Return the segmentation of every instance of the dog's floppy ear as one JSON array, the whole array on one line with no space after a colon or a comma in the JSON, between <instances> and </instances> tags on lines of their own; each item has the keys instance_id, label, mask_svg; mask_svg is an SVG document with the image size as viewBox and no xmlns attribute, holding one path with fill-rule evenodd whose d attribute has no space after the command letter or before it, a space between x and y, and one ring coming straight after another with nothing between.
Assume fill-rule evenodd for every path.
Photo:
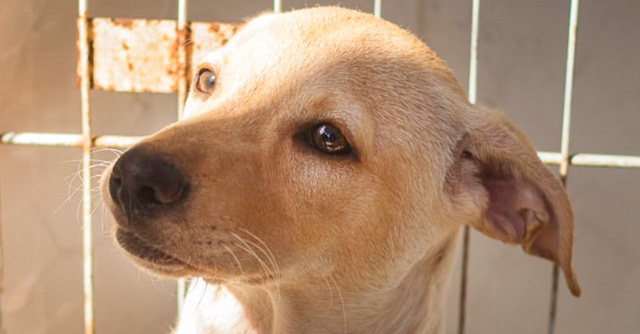
<instances>
[{"instance_id":1,"label":"dog's floppy ear","mask_svg":"<svg viewBox=\"0 0 640 334\"><path fill-rule=\"evenodd\" d=\"M467 223L488 236L512 244L520 244L526 252L555 262L563 270L569 290L576 296L580 296L580 288L572 267L573 217L571 206L564 188L561 183L539 159L535 151L524 135L522 134L499 113L491 111L482 111L482 117L477 117L459 143L454 163L449 175L448 183L454 195L461 196L474 204L472 220Z\"/></svg>"}]
</instances>

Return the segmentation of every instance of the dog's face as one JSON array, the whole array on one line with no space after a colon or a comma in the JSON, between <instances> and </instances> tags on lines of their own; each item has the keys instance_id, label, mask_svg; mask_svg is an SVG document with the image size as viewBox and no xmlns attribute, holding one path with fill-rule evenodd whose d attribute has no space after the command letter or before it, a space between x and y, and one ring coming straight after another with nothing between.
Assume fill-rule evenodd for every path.
<instances>
[{"instance_id":1,"label":"dog's face","mask_svg":"<svg viewBox=\"0 0 640 334\"><path fill-rule=\"evenodd\" d=\"M523 245L527 251L560 263L571 284L575 283L570 264L572 223L570 207L561 186L537 159L525 139L497 114L478 110L466 102L464 93L442 61L417 39L394 25L357 12L335 8L317 8L284 14L264 15L249 22L229 43L199 63L186 106L186 118L149 137L124 154L103 177L103 197L116 219L118 243L140 264L156 273L172 276L202 276L213 281L240 281L259 284L276 280L294 280L324 272L359 281L401 276L414 263L451 238L461 225L470 224L494 238Z\"/></svg>"}]
</instances>

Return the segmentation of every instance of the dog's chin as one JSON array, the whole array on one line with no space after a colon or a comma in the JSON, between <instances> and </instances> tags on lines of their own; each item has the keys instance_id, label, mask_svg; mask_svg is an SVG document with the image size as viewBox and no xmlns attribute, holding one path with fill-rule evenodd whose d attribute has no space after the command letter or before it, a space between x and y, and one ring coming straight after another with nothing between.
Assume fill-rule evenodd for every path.
<instances>
[{"instance_id":1,"label":"dog's chin","mask_svg":"<svg viewBox=\"0 0 640 334\"><path fill-rule=\"evenodd\" d=\"M147 243L132 232L127 231L121 228L118 228L115 235L118 243L131 257L135 263L157 275L172 277L180 277L189 276L193 273L191 266L176 257L169 255Z\"/></svg>"},{"instance_id":2,"label":"dog's chin","mask_svg":"<svg viewBox=\"0 0 640 334\"><path fill-rule=\"evenodd\" d=\"M171 278L194 277L203 277L210 283L218 284L231 283L239 283L255 285L267 285L275 282L274 276L267 272L261 271L253 274L247 273L239 273L219 272L216 270L208 270L199 266L195 266L168 254L158 248L154 247L131 231L118 227L115 234L116 239L121 248L130 256L134 263L153 274L159 276Z\"/></svg>"}]
</instances>

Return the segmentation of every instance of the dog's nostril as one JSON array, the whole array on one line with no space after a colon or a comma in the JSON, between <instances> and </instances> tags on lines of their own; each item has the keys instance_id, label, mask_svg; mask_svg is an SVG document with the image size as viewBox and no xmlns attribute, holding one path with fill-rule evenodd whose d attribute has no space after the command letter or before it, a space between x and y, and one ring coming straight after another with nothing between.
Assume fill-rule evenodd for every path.
<instances>
[{"instance_id":1,"label":"dog's nostril","mask_svg":"<svg viewBox=\"0 0 640 334\"><path fill-rule=\"evenodd\" d=\"M124 153L115 164L109 182L110 194L116 204L132 219L137 215L145 215L153 214L157 209L171 205L185 195L188 185L184 176L174 165L164 158L145 148L138 146Z\"/></svg>"},{"instance_id":2,"label":"dog's nostril","mask_svg":"<svg viewBox=\"0 0 640 334\"><path fill-rule=\"evenodd\" d=\"M142 204L147 206L156 205L161 205L162 203L159 199L155 190L152 188L148 186L142 186L138 191L136 195L137 200Z\"/></svg>"},{"instance_id":3,"label":"dog's nostril","mask_svg":"<svg viewBox=\"0 0 640 334\"><path fill-rule=\"evenodd\" d=\"M120 204L120 200L119 195L118 195L122 186L122 181L118 174L115 173L115 169L114 169L111 174L109 180L109 192L112 199L116 204Z\"/></svg>"}]
</instances>

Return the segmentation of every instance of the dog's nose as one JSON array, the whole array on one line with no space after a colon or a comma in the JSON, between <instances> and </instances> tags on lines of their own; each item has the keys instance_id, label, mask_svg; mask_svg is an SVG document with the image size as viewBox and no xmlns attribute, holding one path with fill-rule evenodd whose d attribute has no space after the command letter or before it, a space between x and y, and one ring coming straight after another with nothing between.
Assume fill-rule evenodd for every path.
<instances>
[{"instance_id":1,"label":"dog's nose","mask_svg":"<svg viewBox=\"0 0 640 334\"><path fill-rule=\"evenodd\" d=\"M124 153L114 165L109 181L109 189L111 198L125 213L129 219L142 215L149 215L157 209L164 207L176 202L185 195L188 185L184 176L172 163L142 147L135 147Z\"/></svg>"}]
</instances>

